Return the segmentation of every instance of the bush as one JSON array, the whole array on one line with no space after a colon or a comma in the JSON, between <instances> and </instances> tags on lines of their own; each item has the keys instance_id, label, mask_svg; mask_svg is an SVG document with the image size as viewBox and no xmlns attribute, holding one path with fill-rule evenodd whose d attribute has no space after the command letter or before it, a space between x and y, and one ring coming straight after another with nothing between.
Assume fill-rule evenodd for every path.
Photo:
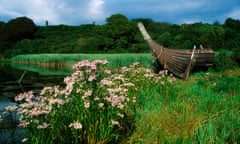
<instances>
[{"instance_id":1,"label":"bush","mask_svg":"<svg viewBox=\"0 0 240 144\"><path fill-rule=\"evenodd\" d=\"M233 50L233 58L235 61L235 63L236 61L239 66L240 64L240 48L236 48L234 49Z\"/></svg>"},{"instance_id":2,"label":"bush","mask_svg":"<svg viewBox=\"0 0 240 144\"><path fill-rule=\"evenodd\" d=\"M235 62L231 52L222 50L223 51L219 51L215 56L214 60L214 64L213 68L218 71L223 71L228 69L232 69L238 67L237 63Z\"/></svg>"}]
</instances>

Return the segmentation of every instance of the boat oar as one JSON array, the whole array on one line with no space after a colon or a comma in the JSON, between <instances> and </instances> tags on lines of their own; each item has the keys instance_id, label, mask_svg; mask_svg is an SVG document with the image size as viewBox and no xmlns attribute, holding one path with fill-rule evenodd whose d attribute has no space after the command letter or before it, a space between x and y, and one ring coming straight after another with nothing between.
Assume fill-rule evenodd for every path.
<instances>
[{"instance_id":1,"label":"boat oar","mask_svg":"<svg viewBox=\"0 0 240 144\"><path fill-rule=\"evenodd\" d=\"M192 63L194 55L194 54L196 47L195 45L194 45L190 59L186 70L184 75L183 79L186 80L189 78L189 75Z\"/></svg>"}]
</instances>

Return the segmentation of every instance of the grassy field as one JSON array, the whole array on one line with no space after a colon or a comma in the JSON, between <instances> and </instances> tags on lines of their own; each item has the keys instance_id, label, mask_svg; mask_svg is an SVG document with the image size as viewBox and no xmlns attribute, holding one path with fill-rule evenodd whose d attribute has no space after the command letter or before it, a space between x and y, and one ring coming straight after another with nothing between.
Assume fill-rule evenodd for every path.
<instances>
[{"instance_id":1,"label":"grassy field","mask_svg":"<svg viewBox=\"0 0 240 144\"><path fill-rule=\"evenodd\" d=\"M39 141L37 143L54 143L58 142L73 143L85 142L90 143L140 143L144 144L155 143L197 143L201 144L230 143L240 143L240 69L229 69L219 72L215 71L199 72L191 74L188 81L183 81L180 79L173 77L170 73L162 72L158 74L153 73L151 69L151 58L150 54L142 54L138 56L131 54L126 54L122 55L86 55L77 55L72 61L87 59L91 61L94 59L106 59L110 61L110 65L115 67L110 76L103 72L109 68L98 69L98 80L93 77L96 72L95 68L88 70L95 62L91 63L84 61L75 65L75 73L65 79L67 87L60 89L56 87L45 89L45 96L52 100L57 98L58 102L53 103L52 111L44 117L40 116L28 117L24 120L29 120L29 142ZM130 101L124 101L126 98L121 99L119 107L115 107L106 101L109 88L113 89L113 87L119 92L114 95L123 95ZM84 96L89 89L92 89L91 96L99 96L101 103L96 103L95 99L88 99ZM63 55L59 61L69 61L69 55ZM144 65L135 65L125 66L131 64L136 61L140 61ZM43 99L43 106L54 102ZM66 94L71 86L71 98ZM21 56L23 61L31 60L25 56ZM129 90L118 89L134 84L126 89ZM35 55L28 55L36 59L40 58ZM84 73L84 79L80 78L80 73ZM40 121L42 125L38 125L33 121ZM13 58L12 61L21 61L21 59ZM46 60L46 55L38 55L43 56L41 59ZM114 115L124 114L119 118ZM106 106L103 110L98 106ZM29 91L25 96L32 95ZM39 126L45 128L39 130ZM101 86L103 80L105 85ZM55 54L55 58L60 56ZM82 66L87 63L87 67ZM66 137L61 137L61 135L66 135ZM58 91L64 92L64 95ZM119 121L110 121L113 119ZM70 130L66 125L71 127ZM124 109L120 108L124 105ZM25 111L29 112L27 108ZM73 120L74 122L69 125Z\"/></svg>"}]
</instances>

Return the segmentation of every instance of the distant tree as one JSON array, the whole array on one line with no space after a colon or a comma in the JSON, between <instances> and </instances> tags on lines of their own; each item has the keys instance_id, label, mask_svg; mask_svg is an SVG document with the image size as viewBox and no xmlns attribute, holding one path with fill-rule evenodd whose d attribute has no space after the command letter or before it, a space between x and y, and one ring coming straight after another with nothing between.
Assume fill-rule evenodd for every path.
<instances>
[{"instance_id":1,"label":"distant tree","mask_svg":"<svg viewBox=\"0 0 240 144\"><path fill-rule=\"evenodd\" d=\"M227 18L224 24L225 27L230 28L239 32L240 30L240 20L236 20L231 18Z\"/></svg>"},{"instance_id":2,"label":"distant tree","mask_svg":"<svg viewBox=\"0 0 240 144\"><path fill-rule=\"evenodd\" d=\"M36 30L36 26L33 21L29 18L25 17L19 17L15 19L13 19L11 20L2 27L2 30L0 34L0 39L6 41L17 41L23 39L32 39Z\"/></svg>"},{"instance_id":3,"label":"distant tree","mask_svg":"<svg viewBox=\"0 0 240 144\"><path fill-rule=\"evenodd\" d=\"M0 38L1 38L1 34L3 34L3 32L2 31L5 24L5 23L0 21ZM0 39L0 40L1 40L2 39Z\"/></svg>"},{"instance_id":4,"label":"distant tree","mask_svg":"<svg viewBox=\"0 0 240 144\"><path fill-rule=\"evenodd\" d=\"M221 25L219 21L216 21L212 24L215 26L220 26Z\"/></svg>"},{"instance_id":5,"label":"distant tree","mask_svg":"<svg viewBox=\"0 0 240 144\"><path fill-rule=\"evenodd\" d=\"M223 23L223 27L225 31L224 41L225 49L231 49L229 50L235 49L235 51L239 51L236 49L240 49L240 20L235 20L231 18L227 18L224 24Z\"/></svg>"},{"instance_id":6,"label":"distant tree","mask_svg":"<svg viewBox=\"0 0 240 144\"><path fill-rule=\"evenodd\" d=\"M136 30L136 25L133 25L133 23L129 22L128 18L125 16L121 14L114 14L112 15L106 19L107 24L103 26L101 30L101 31L104 35L108 37L108 39L113 39L111 40L107 40L112 43L107 44L106 45L107 48L114 49L118 48L118 49L122 48L125 49L129 48L130 43L133 41ZM109 48L109 44L113 46ZM112 44L113 41L114 45L112 45Z\"/></svg>"},{"instance_id":7,"label":"distant tree","mask_svg":"<svg viewBox=\"0 0 240 144\"><path fill-rule=\"evenodd\" d=\"M6 24L4 22L0 21L0 30L1 32L1 28Z\"/></svg>"},{"instance_id":8,"label":"distant tree","mask_svg":"<svg viewBox=\"0 0 240 144\"><path fill-rule=\"evenodd\" d=\"M129 33L129 31L130 27L129 22L127 17L121 14L114 14L112 15L106 19L106 29L107 35L113 38L114 39L118 39L122 36L124 36Z\"/></svg>"},{"instance_id":9,"label":"distant tree","mask_svg":"<svg viewBox=\"0 0 240 144\"><path fill-rule=\"evenodd\" d=\"M172 38L171 33L167 32L164 33L160 35L159 36L157 40L159 43L166 47L170 47L172 42Z\"/></svg>"}]
</instances>

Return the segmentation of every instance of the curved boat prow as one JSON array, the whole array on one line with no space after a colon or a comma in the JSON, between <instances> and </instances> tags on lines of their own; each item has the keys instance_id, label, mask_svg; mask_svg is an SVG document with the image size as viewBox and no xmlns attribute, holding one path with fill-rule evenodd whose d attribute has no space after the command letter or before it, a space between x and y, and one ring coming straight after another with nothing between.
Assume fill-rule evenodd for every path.
<instances>
[{"instance_id":1,"label":"curved boat prow","mask_svg":"<svg viewBox=\"0 0 240 144\"><path fill-rule=\"evenodd\" d=\"M139 22L138 25L138 27L141 33L144 38L144 40L148 40L146 41L151 40L152 40L150 36L146 30L142 22Z\"/></svg>"}]
</instances>

